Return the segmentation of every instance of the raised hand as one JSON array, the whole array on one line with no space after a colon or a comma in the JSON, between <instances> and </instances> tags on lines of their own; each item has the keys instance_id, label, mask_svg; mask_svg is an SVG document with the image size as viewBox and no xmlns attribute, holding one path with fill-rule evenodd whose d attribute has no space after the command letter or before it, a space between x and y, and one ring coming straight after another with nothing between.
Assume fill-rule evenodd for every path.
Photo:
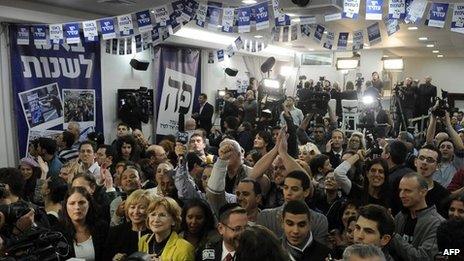
<instances>
[{"instance_id":1,"label":"raised hand","mask_svg":"<svg viewBox=\"0 0 464 261\"><path fill-rule=\"evenodd\" d=\"M41 170L41 179L45 179L47 175L48 171L49 173L49 168L48 163L43 160L41 156L38 156L37 159L37 161Z\"/></svg>"}]
</instances>

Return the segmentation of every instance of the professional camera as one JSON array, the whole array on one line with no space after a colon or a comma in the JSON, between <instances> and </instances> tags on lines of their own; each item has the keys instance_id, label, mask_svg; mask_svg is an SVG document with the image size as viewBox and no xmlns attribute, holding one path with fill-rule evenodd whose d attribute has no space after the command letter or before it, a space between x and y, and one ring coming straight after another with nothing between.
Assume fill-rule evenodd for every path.
<instances>
[{"instance_id":1,"label":"professional camera","mask_svg":"<svg viewBox=\"0 0 464 261\"><path fill-rule=\"evenodd\" d=\"M362 74L357 74L357 77L355 81L355 85L358 91L359 90L360 90L365 80L363 76L362 78Z\"/></svg>"},{"instance_id":2,"label":"professional camera","mask_svg":"<svg viewBox=\"0 0 464 261\"><path fill-rule=\"evenodd\" d=\"M0 212L2 213L5 218L5 222L7 225L11 225L15 223L18 219L28 213L31 209L31 208L27 203L18 201L18 202L7 205L0 205Z\"/></svg>"},{"instance_id":3,"label":"professional camera","mask_svg":"<svg viewBox=\"0 0 464 261\"><path fill-rule=\"evenodd\" d=\"M36 228L24 234L18 239L7 246L5 250L4 257L0 258L0 261L13 260L63 260L62 257L68 256L69 250L69 246L65 238L61 233L42 228Z\"/></svg>"},{"instance_id":4,"label":"professional camera","mask_svg":"<svg viewBox=\"0 0 464 261\"><path fill-rule=\"evenodd\" d=\"M438 101L438 105L436 108L432 108L432 114L437 117L444 117L446 113L446 111L449 111L448 98L448 92L442 90L442 96L441 98L437 97L436 96L435 103Z\"/></svg>"},{"instance_id":5,"label":"professional camera","mask_svg":"<svg viewBox=\"0 0 464 261\"><path fill-rule=\"evenodd\" d=\"M325 92L309 92L305 95L300 97L297 107L302 110L303 114L306 115L309 113L313 113L321 115L325 115L327 113L328 107L328 102L330 101L330 97L329 93Z\"/></svg>"}]
</instances>

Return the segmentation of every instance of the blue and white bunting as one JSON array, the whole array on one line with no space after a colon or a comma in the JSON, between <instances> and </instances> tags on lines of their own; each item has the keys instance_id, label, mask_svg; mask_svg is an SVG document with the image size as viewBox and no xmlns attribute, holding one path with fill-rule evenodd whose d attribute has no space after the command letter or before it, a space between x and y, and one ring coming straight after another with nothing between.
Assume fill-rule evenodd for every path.
<instances>
[{"instance_id":1,"label":"blue and white bunting","mask_svg":"<svg viewBox=\"0 0 464 261\"><path fill-rule=\"evenodd\" d=\"M92 20L88 21L84 21L83 24L82 22L83 28L84 37L87 42L91 42L98 41L99 37L98 36L98 31L97 24L96 20Z\"/></svg>"},{"instance_id":2,"label":"blue and white bunting","mask_svg":"<svg viewBox=\"0 0 464 261\"><path fill-rule=\"evenodd\" d=\"M81 41L79 31L79 23L69 23L64 25L64 33L66 37L66 43L69 44L77 44L81 43Z\"/></svg>"},{"instance_id":3,"label":"blue and white bunting","mask_svg":"<svg viewBox=\"0 0 464 261\"><path fill-rule=\"evenodd\" d=\"M237 19L238 31L239 33L243 33L250 32L251 30L251 24L250 26L251 20L251 8L249 7L243 7L245 8L241 8L237 9Z\"/></svg>"},{"instance_id":4,"label":"blue and white bunting","mask_svg":"<svg viewBox=\"0 0 464 261\"><path fill-rule=\"evenodd\" d=\"M256 30L262 30L268 28L269 28L269 18L268 5L268 1L261 3L254 6L253 7L255 17L256 25Z\"/></svg>"},{"instance_id":5,"label":"blue and white bunting","mask_svg":"<svg viewBox=\"0 0 464 261\"><path fill-rule=\"evenodd\" d=\"M353 51L355 51L363 49L364 45L364 41L363 30L358 30L353 33Z\"/></svg>"},{"instance_id":6,"label":"blue and white bunting","mask_svg":"<svg viewBox=\"0 0 464 261\"><path fill-rule=\"evenodd\" d=\"M317 20L315 16L302 16L304 17L300 17L300 25L315 24L317 23Z\"/></svg>"},{"instance_id":7,"label":"blue and white bunting","mask_svg":"<svg viewBox=\"0 0 464 261\"><path fill-rule=\"evenodd\" d=\"M126 37L126 54L132 54L132 37L128 37L127 39Z\"/></svg>"},{"instance_id":8,"label":"blue and white bunting","mask_svg":"<svg viewBox=\"0 0 464 261\"><path fill-rule=\"evenodd\" d=\"M125 38L120 38L119 40L118 38L119 51L119 55L125 55Z\"/></svg>"},{"instance_id":9,"label":"blue and white bunting","mask_svg":"<svg viewBox=\"0 0 464 261\"><path fill-rule=\"evenodd\" d=\"M289 41L290 31L290 27L288 26L284 26L286 27L282 27L282 37L281 42L287 42Z\"/></svg>"},{"instance_id":10,"label":"blue and white bunting","mask_svg":"<svg viewBox=\"0 0 464 261\"><path fill-rule=\"evenodd\" d=\"M142 44L143 50L147 50L152 44L152 36L151 32L146 32L148 33L143 33L142 36Z\"/></svg>"},{"instance_id":11,"label":"blue and white bunting","mask_svg":"<svg viewBox=\"0 0 464 261\"><path fill-rule=\"evenodd\" d=\"M220 24L219 22L221 13L221 9L218 7L212 6L208 6L208 12L209 16L208 29L210 30L217 31Z\"/></svg>"},{"instance_id":12,"label":"blue and white bunting","mask_svg":"<svg viewBox=\"0 0 464 261\"><path fill-rule=\"evenodd\" d=\"M138 53L142 51L142 37L139 33L138 35L135 35L135 41L136 49L136 53Z\"/></svg>"},{"instance_id":13,"label":"blue and white bunting","mask_svg":"<svg viewBox=\"0 0 464 261\"><path fill-rule=\"evenodd\" d=\"M224 50L222 49L217 51L217 56L218 62L220 62L224 61Z\"/></svg>"},{"instance_id":14,"label":"blue and white bunting","mask_svg":"<svg viewBox=\"0 0 464 261\"><path fill-rule=\"evenodd\" d=\"M331 50L333 46L335 35L336 34L332 32L328 32L325 39L323 46L325 48Z\"/></svg>"},{"instance_id":15,"label":"blue and white bunting","mask_svg":"<svg viewBox=\"0 0 464 261\"><path fill-rule=\"evenodd\" d=\"M342 18L342 13L335 13L333 14L325 15L324 18L325 22L335 21L337 20L341 20Z\"/></svg>"},{"instance_id":16,"label":"blue and white bunting","mask_svg":"<svg viewBox=\"0 0 464 261\"><path fill-rule=\"evenodd\" d=\"M241 50L243 48L244 44L244 43L241 38L240 35L234 42L237 50Z\"/></svg>"},{"instance_id":17,"label":"blue and white bunting","mask_svg":"<svg viewBox=\"0 0 464 261\"><path fill-rule=\"evenodd\" d=\"M451 31L459 33L464 34L464 3L462 4L454 4L453 14L452 18L451 27Z\"/></svg>"},{"instance_id":18,"label":"blue and white bunting","mask_svg":"<svg viewBox=\"0 0 464 261\"><path fill-rule=\"evenodd\" d=\"M369 43L371 46L381 42L381 34L379 24L378 22L375 23L367 27L367 34Z\"/></svg>"},{"instance_id":19,"label":"blue and white bunting","mask_svg":"<svg viewBox=\"0 0 464 261\"><path fill-rule=\"evenodd\" d=\"M324 26L318 24L314 33L314 39L319 43L320 43L324 34L325 28Z\"/></svg>"},{"instance_id":20,"label":"blue and white bunting","mask_svg":"<svg viewBox=\"0 0 464 261\"><path fill-rule=\"evenodd\" d=\"M173 15L170 16L171 20L171 24L173 28L177 26L178 25L173 25L172 23L173 17L177 23L178 24L182 24L183 20L184 20L182 17L182 11L184 8L184 1L182 0L178 0L173 2L172 1L171 5L174 11Z\"/></svg>"},{"instance_id":21,"label":"blue and white bunting","mask_svg":"<svg viewBox=\"0 0 464 261\"><path fill-rule=\"evenodd\" d=\"M386 26L388 36L390 36L394 34L395 33L400 30L400 28L399 24L398 19L390 19L386 18L385 20L384 18L385 28Z\"/></svg>"},{"instance_id":22,"label":"blue and white bunting","mask_svg":"<svg viewBox=\"0 0 464 261\"><path fill-rule=\"evenodd\" d=\"M206 22L207 12L208 6L205 4L200 3L196 15L196 24L201 27L205 27Z\"/></svg>"},{"instance_id":23,"label":"blue and white bunting","mask_svg":"<svg viewBox=\"0 0 464 261\"><path fill-rule=\"evenodd\" d=\"M159 27L156 26L155 28L154 26L151 32L152 45L155 46L161 42L161 37Z\"/></svg>"},{"instance_id":24,"label":"blue and white bunting","mask_svg":"<svg viewBox=\"0 0 464 261\"><path fill-rule=\"evenodd\" d=\"M339 35L338 39L337 48L339 50L345 50L347 49L349 33L347 32L340 32Z\"/></svg>"},{"instance_id":25,"label":"blue and white bunting","mask_svg":"<svg viewBox=\"0 0 464 261\"><path fill-rule=\"evenodd\" d=\"M360 0L344 0L343 14L343 18L356 19L358 18L359 14L360 4Z\"/></svg>"},{"instance_id":26,"label":"blue and white bunting","mask_svg":"<svg viewBox=\"0 0 464 261\"><path fill-rule=\"evenodd\" d=\"M18 26L17 37L17 45L29 45L30 43L30 27L28 26Z\"/></svg>"},{"instance_id":27,"label":"blue and white bunting","mask_svg":"<svg viewBox=\"0 0 464 261\"><path fill-rule=\"evenodd\" d=\"M137 23L139 32L141 33L146 32L148 32L152 30L152 23L149 9L144 11L138 12L136 14Z\"/></svg>"},{"instance_id":28,"label":"blue and white bunting","mask_svg":"<svg viewBox=\"0 0 464 261\"><path fill-rule=\"evenodd\" d=\"M122 15L117 17L119 30L120 36L124 37L133 35L134 33L133 25L132 16L131 14L125 14L127 15Z\"/></svg>"},{"instance_id":29,"label":"blue and white bunting","mask_svg":"<svg viewBox=\"0 0 464 261\"><path fill-rule=\"evenodd\" d=\"M292 25L291 27L290 25L290 41L296 41L298 38L298 27L300 26L296 25Z\"/></svg>"},{"instance_id":30,"label":"blue and white bunting","mask_svg":"<svg viewBox=\"0 0 464 261\"><path fill-rule=\"evenodd\" d=\"M278 21L280 20L277 18L275 18L275 26L279 27L282 26L289 26L291 24L291 20L290 16L286 15L284 15L282 20Z\"/></svg>"},{"instance_id":31,"label":"blue and white bunting","mask_svg":"<svg viewBox=\"0 0 464 261\"><path fill-rule=\"evenodd\" d=\"M423 16L427 6L427 0L414 0L407 9L407 14L405 20L406 23L418 24L421 20Z\"/></svg>"},{"instance_id":32,"label":"blue and white bunting","mask_svg":"<svg viewBox=\"0 0 464 261\"><path fill-rule=\"evenodd\" d=\"M192 0L188 0L184 1L184 7L182 11L181 18L185 21L191 21L195 15L195 10L197 9L198 5L198 4L196 1Z\"/></svg>"},{"instance_id":33,"label":"blue and white bunting","mask_svg":"<svg viewBox=\"0 0 464 261\"><path fill-rule=\"evenodd\" d=\"M279 0L272 0L272 3L274 14L276 26L278 25L276 24L280 24L285 20L285 16L286 16L284 13L280 12L279 4Z\"/></svg>"},{"instance_id":34,"label":"blue and white bunting","mask_svg":"<svg viewBox=\"0 0 464 261\"><path fill-rule=\"evenodd\" d=\"M300 26L301 34L307 37L310 37L311 33L311 29L309 25L307 23L306 25L302 25Z\"/></svg>"},{"instance_id":35,"label":"blue and white bunting","mask_svg":"<svg viewBox=\"0 0 464 261\"><path fill-rule=\"evenodd\" d=\"M431 27L443 28L445 24L448 9L449 5L448 3L432 3L429 13L428 19L427 21L427 25Z\"/></svg>"},{"instance_id":36,"label":"blue and white bunting","mask_svg":"<svg viewBox=\"0 0 464 261\"><path fill-rule=\"evenodd\" d=\"M382 20L382 16L383 12L382 13L383 0L366 0L366 20Z\"/></svg>"},{"instance_id":37,"label":"blue and white bunting","mask_svg":"<svg viewBox=\"0 0 464 261\"><path fill-rule=\"evenodd\" d=\"M114 23L114 19L112 18L106 18L99 21L102 35L103 40L112 39L116 37L116 35Z\"/></svg>"},{"instance_id":38,"label":"blue and white bunting","mask_svg":"<svg viewBox=\"0 0 464 261\"><path fill-rule=\"evenodd\" d=\"M50 41L54 44L58 44L63 43L64 36L63 33L63 25L61 24L52 24L50 25L49 26L49 35Z\"/></svg>"},{"instance_id":39,"label":"blue and white bunting","mask_svg":"<svg viewBox=\"0 0 464 261\"><path fill-rule=\"evenodd\" d=\"M405 0L389 0L389 4L388 15L389 19L404 19L406 15L406 5Z\"/></svg>"},{"instance_id":40,"label":"blue and white bunting","mask_svg":"<svg viewBox=\"0 0 464 261\"><path fill-rule=\"evenodd\" d=\"M38 25L33 27L33 34L34 44L37 45L47 45L47 41L46 26L44 25Z\"/></svg>"},{"instance_id":41,"label":"blue and white bunting","mask_svg":"<svg viewBox=\"0 0 464 261\"><path fill-rule=\"evenodd\" d=\"M233 8L223 8L222 27L222 32L232 33L233 32L234 20L234 13L235 9Z\"/></svg>"},{"instance_id":42,"label":"blue and white bunting","mask_svg":"<svg viewBox=\"0 0 464 261\"><path fill-rule=\"evenodd\" d=\"M161 26L166 26L169 19L169 14L167 5L163 5L153 8L153 13L156 24L157 23Z\"/></svg>"},{"instance_id":43,"label":"blue and white bunting","mask_svg":"<svg viewBox=\"0 0 464 261\"><path fill-rule=\"evenodd\" d=\"M234 47L231 43L226 49L225 52L228 56L229 58L233 56L235 54Z\"/></svg>"}]
</instances>

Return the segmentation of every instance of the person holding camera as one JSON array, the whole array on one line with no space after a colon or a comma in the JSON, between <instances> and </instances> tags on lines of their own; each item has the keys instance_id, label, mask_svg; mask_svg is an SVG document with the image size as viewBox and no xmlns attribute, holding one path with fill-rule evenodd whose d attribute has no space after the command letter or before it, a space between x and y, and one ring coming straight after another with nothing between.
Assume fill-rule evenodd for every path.
<instances>
[{"instance_id":1,"label":"person holding camera","mask_svg":"<svg viewBox=\"0 0 464 261\"><path fill-rule=\"evenodd\" d=\"M411 77L407 77L404 82L404 85L399 89L401 94L400 99L404 120L407 124L405 125L409 125L408 120L413 118L415 115L415 109L416 111L415 105L417 105L413 102L416 98L417 91L417 87L413 84L413 81Z\"/></svg>"}]
</instances>

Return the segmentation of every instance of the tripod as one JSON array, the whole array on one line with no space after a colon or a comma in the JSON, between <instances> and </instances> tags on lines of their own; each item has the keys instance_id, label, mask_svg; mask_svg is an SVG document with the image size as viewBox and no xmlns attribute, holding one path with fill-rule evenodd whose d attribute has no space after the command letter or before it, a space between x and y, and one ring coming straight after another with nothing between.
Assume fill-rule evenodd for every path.
<instances>
[{"instance_id":1,"label":"tripod","mask_svg":"<svg viewBox=\"0 0 464 261\"><path fill-rule=\"evenodd\" d=\"M390 109L391 112L395 111L396 112L394 115L399 117L397 118L395 117L394 121L398 126L399 127L394 129L399 133L399 131L403 130L407 131L408 126L405 119L402 108L402 104L398 94L398 90L395 90L394 94L392 97L393 99L391 100Z\"/></svg>"}]
</instances>

